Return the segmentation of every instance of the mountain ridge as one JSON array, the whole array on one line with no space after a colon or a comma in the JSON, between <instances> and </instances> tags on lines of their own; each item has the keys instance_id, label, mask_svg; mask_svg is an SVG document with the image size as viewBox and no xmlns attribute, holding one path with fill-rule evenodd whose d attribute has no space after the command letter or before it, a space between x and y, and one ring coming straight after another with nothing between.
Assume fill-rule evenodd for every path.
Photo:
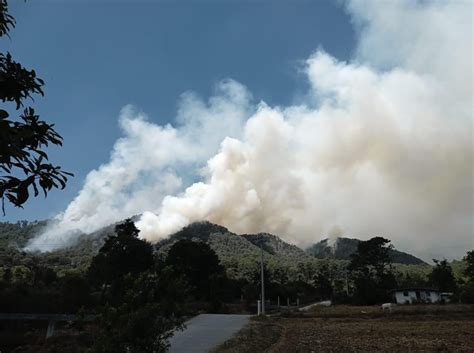
<instances>
[{"instance_id":1,"label":"mountain ridge","mask_svg":"<svg viewBox=\"0 0 474 353\"><path fill-rule=\"evenodd\" d=\"M322 259L350 260L352 254L356 252L358 243L362 241L362 240L354 238L338 237L334 246L328 245L329 241L328 239L324 239L310 246L306 251L317 258ZM419 258L411 254L400 251L394 248L395 249L390 250L390 255L393 263L398 263L412 265L426 264L426 262Z\"/></svg>"},{"instance_id":2,"label":"mountain ridge","mask_svg":"<svg viewBox=\"0 0 474 353\"><path fill-rule=\"evenodd\" d=\"M294 264L310 261L314 259L325 259L346 260L350 259L350 255L356 251L357 245L361 240L352 238L338 238L337 245L334 252L328 245L328 240L326 239L312 245L307 250L288 243L278 236L269 233L243 234L235 234L223 226L206 221L192 223L179 231L153 245L158 252L165 252L171 247L173 243L181 239L187 239L197 241L203 241L209 244L221 259L227 258L235 262L239 257L246 256L252 259L259 257L263 247L264 255L276 261L281 261ZM16 247L22 247L34 236L34 232L45 225L45 221L35 222L23 222L14 223L6 222L0 222L0 243L5 247L9 247L14 243ZM87 250L92 257L98 251L106 236L113 234L113 227L117 222L89 234L81 235L78 243L61 250L85 250L79 252L84 255ZM410 264L426 264L424 261L410 254L393 249L392 254L392 260L397 263Z\"/></svg>"}]
</instances>

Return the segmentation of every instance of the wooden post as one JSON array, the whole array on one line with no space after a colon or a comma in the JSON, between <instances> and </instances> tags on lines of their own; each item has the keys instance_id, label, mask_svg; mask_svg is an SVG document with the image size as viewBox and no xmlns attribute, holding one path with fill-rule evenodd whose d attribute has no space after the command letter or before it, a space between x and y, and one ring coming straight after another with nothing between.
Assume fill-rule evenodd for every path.
<instances>
[{"instance_id":1,"label":"wooden post","mask_svg":"<svg viewBox=\"0 0 474 353\"><path fill-rule=\"evenodd\" d=\"M46 340L54 335L55 326L55 322L54 320L50 320L48 323L48 326L46 334Z\"/></svg>"},{"instance_id":2,"label":"wooden post","mask_svg":"<svg viewBox=\"0 0 474 353\"><path fill-rule=\"evenodd\" d=\"M264 275L263 256L263 243L262 241L261 248L261 309L262 315L265 315L265 298L264 279Z\"/></svg>"},{"instance_id":3,"label":"wooden post","mask_svg":"<svg viewBox=\"0 0 474 353\"><path fill-rule=\"evenodd\" d=\"M345 272L345 283L346 295L349 296L349 289L348 278L347 269Z\"/></svg>"},{"instance_id":4,"label":"wooden post","mask_svg":"<svg viewBox=\"0 0 474 353\"><path fill-rule=\"evenodd\" d=\"M277 306L279 310L280 308L280 298L278 295L277 300Z\"/></svg>"},{"instance_id":5,"label":"wooden post","mask_svg":"<svg viewBox=\"0 0 474 353\"><path fill-rule=\"evenodd\" d=\"M260 316L261 314L261 302L259 299L257 302L257 316Z\"/></svg>"},{"instance_id":6,"label":"wooden post","mask_svg":"<svg viewBox=\"0 0 474 353\"><path fill-rule=\"evenodd\" d=\"M287 306L289 309L290 306L289 297L287 297Z\"/></svg>"}]
</instances>

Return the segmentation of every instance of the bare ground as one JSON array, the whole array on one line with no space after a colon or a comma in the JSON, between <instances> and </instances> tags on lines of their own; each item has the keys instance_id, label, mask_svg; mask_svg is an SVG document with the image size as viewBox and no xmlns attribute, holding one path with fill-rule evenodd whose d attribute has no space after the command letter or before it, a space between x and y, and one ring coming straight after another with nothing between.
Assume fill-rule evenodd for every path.
<instances>
[{"instance_id":1,"label":"bare ground","mask_svg":"<svg viewBox=\"0 0 474 353\"><path fill-rule=\"evenodd\" d=\"M275 344L262 345L260 349L254 349L253 352L287 353L294 352L434 352L474 352L474 306L462 305L447 305L443 306L427 305L418 306L399 306L390 314L381 312L378 306L367 307L337 306L326 308L320 308L313 312L305 314L295 313L289 313L283 316L267 319L266 324L281 327L281 331L275 330L269 330L271 339L265 336L269 333L261 330L260 335L246 336L242 340L248 346L257 347L258 341L275 341L275 334L281 332L279 338ZM246 352L250 350L229 350L237 341L228 341L227 349L217 352Z\"/></svg>"}]
</instances>

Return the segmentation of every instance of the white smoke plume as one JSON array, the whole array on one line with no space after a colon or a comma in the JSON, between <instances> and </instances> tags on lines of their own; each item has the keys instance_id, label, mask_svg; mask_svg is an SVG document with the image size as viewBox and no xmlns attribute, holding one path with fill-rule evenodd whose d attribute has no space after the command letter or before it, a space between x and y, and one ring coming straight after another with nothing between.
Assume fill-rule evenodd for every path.
<instances>
[{"instance_id":1,"label":"white smoke plume","mask_svg":"<svg viewBox=\"0 0 474 353\"><path fill-rule=\"evenodd\" d=\"M235 232L272 232L295 244L305 246L338 229L344 229L344 234L365 239L378 234L390 238L398 248L409 250L427 258L433 253L459 257L467 250L474 247L474 180L472 3L468 2L354 1L346 4L359 36L357 53L349 63L339 61L320 49L305 61L304 72L312 87L304 103L286 107L271 107L263 102L253 105L250 93L242 85L230 80L222 82L207 103L190 94L184 95L177 117L177 127L156 125L129 108L122 110L120 121L125 136L116 143L109 162L90 172L80 193L50 227L29 245L30 249L51 249L73 242L77 231L89 232L129 216L143 213L137 225L143 238L156 242L193 221L208 220L228 227Z\"/></svg>"},{"instance_id":2,"label":"white smoke plume","mask_svg":"<svg viewBox=\"0 0 474 353\"><path fill-rule=\"evenodd\" d=\"M125 136L115 143L109 162L92 171L87 175L83 188L65 211L56 216L48 225L42 234L29 243L26 250L51 250L72 244L81 233L89 233L110 224L141 213L146 210L154 210L161 202L164 196L179 191L184 183L188 183L200 176L200 168L217 149L224 136L240 136L245 119L248 117L251 97L243 86L232 80L221 81L216 88L216 95L206 103L190 92L183 94L176 120L180 124L177 129L169 125L159 126L149 121L145 114L134 111L133 107L127 106L122 109L119 121Z\"/></svg>"},{"instance_id":3,"label":"white smoke plume","mask_svg":"<svg viewBox=\"0 0 474 353\"><path fill-rule=\"evenodd\" d=\"M330 229L328 233L327 234L327 245L329 246L332 253L335 253L338 243L338 239L344 236L344 233L342 229L337 226L333 227L335 228Z\"/></svg>"}]
</instances>

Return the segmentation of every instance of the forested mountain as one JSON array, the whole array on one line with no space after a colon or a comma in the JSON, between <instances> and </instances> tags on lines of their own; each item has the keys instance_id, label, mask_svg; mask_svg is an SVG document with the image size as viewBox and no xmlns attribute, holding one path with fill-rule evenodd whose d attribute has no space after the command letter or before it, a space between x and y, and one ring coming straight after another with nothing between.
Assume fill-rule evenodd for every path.
<instances>
[{"instance_id":1,"label":"forested mountain","mask_svg":"<svg viewBox=\"0 0 474 353\"><path fill-rule=\"evenodd\" d=\"M304 250L294 245L287 243L277 236L267 233L260 233L256 234L246 234L242 235L245 239L249 241L253 244L259 247L263 247L264 251L270 254L296 262L301 261L308 260L312 257L307 254Z\"/></svg>"},{"instance_id":2,"label":"forested mountain","mask_svg":"<svg viewBox=\"0 0 474 353\"><path fill-rule=\"evenodd\" d=\"M154 246L156 253L164 255L174 243L181 239L186 239L205 242L215 251L222 263L233 277L249 277L259 265L261 254L260 244L263 244L265 262L269 268L284 268L288 273L290 277L297 272L298 266L315 266L319 260L309 255L299 248L285 242L275 235L262 233L258 234L238 235L231 232L226 228L209 222L196 222L186 227L158 243ZM77 243L69 247L45 253L27 253L22 250L26 243L45 226L46 222L30 222L22 221L16 223L0 222L0 266L24 266L29 267L33 264L48 266L60 272L85 269L103 244L106 237L113 233L114 225L107 226L91 234L82 234Z\"/></svg>"},{"instance_id":3,"label":"forested mountain","mask_svg":"<svg viewBox=\"0 0 474 353\"><path fill-rule=\"evenodd\" d=\"M15 223L5 222L0 222L0 248L11 247L24 247L29 239L30 239L42 229L46 225L46 221L35 221L31 222L25 221L19 221Z\"/></svg>"},{"instance_id":4,"label":"forested mountain","mask_svg":"<svg viewBox=\"0 0 474 353\"><path fill-rule=\"evenodd\" d=\"M32 222L22 221L14 223L4 222L0 222L0 268L4 266L16 268L19 276L28 276L28 272L32 267L45 266L54 269L59 275L71 271L83 271L88 267L93 256L95 256L102 245L106 236L113 233L113 225L104 228L92 234L83 234L73 246L67 247L53 251L41 253L37 252L26 252L22 249L27 243L31 239L40 232L47 222L45 221L36 221Z\"/></svg>"},{"instance_id":5,"label":"forested mountain","mask_svg":"<svg viewBox=\"0 0 474 353\"><path fill-rule=\"evenodd\" d=\"M260 245L263 245L263 252L266 264L270 269L283 268L287 272L290 277L295 276L299 268L306 266L316 266L319 260L307 254L301 249L285 242L278 237L274 235L264 233L240 235L230 232L227 228L204 221L194 223L156 244L156 248L158 252L164 255L175 242L182 239L186 239L196 241L202 241L209 245L217 254L221 262L226 268L228 273L233 277L248 277L252 275L258 267L261 256L261 250Z\"/></svg>"},{"instance_id":6,"label":"forested mountain","mask_svg":"<svg viewBox=\"0 0 474 353\"><path fill-rule=\"evenodd\" d=\"M348 260L357 249L358 239L339 238L334 249L329 246L326 239L312 246L305 251L294 245L287 243L277 236L266 233L237 235L224 227L206 221L193 223L155 245L156 252L164 254L177 240L186 239L205 242L215 251L224 265L238 277L252 271L259 261L261 252L260 247L263 246L264 256L270 267L284 267L290 272L296 272L297 267L314 265L321 259ZM37 263L55 267L58 270L71 268L80 269L86 267L102 245L106 236L113 233L114 225L107 226L91 234L83 234L77 243L70 247L43 254L27 254L21 250L32 237L36 234L46 225L46 221L38 221L32 222L20 221L15 223L0 222L0 265L27 265L33 261ZM425 264L422 260L403 252L392 250L392 262L410 265Z\"/></svg>"},{"instance_id":7,"label":"forested mountain","mask_svg":"<svg viewBox=\"0 0 474 353\"><path fill-rule=\"evenodd\" d=\"M308 253L320 259L326 259L324 258L343 260L349 260L351 255L357 251L357 246L360 241L359 239L347 238L342 237L337 239L335 245L331 247L328 244L328 239L325 239L313 245L307 249ZM390 253L393 262L402 264L411 265L426 264L424 261L410 254L393 249Z\"/></svg>"},{"instance_id":8,"label":"forested mountain","mask_svg":"<svg viewBox=\"0 0 474 353\"><path fill-rule=\"evenodd\" d=\"M285 261L297 261L310 260L312 257L296 246L287 243L277 236L268 233L246 234L238 235L229 231L227 228L205 221L201 222L196 222L184 228L156 245L157 249L162 248L162 251L178 240L183 239L204 241L210 245L216 252L226 256L237 254L241 256L252 255L260 255L260 249L262 246L265 256L275 256Z\"/></svg>"}]
</instances>

